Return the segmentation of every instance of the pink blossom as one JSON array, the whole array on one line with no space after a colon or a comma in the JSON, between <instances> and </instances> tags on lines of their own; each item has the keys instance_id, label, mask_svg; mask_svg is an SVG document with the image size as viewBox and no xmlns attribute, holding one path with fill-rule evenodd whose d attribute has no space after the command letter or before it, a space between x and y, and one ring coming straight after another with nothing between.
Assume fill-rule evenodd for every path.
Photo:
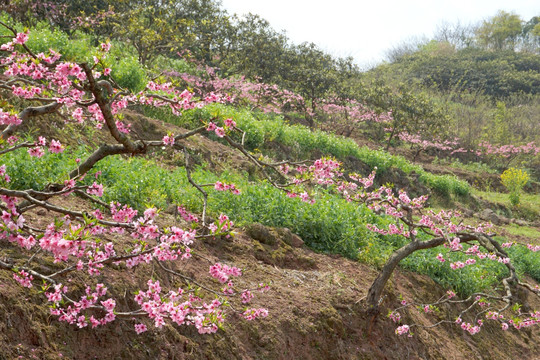
<instances>
[{"instance_id":1,"label":"pink blossom","mask_svg":"<svg viewBox=\"0 0 540 360\"><path fill-rule=\"evenodd\" d=\"M400 322L401 318L401 316L399 312L393 311L388 316L392 321L396 323Z\"/></svg>"},{"instance_id":2,"label":"pink blossom","mask_svg":"<svg viewBox=\"0 0 540 360\"><path fill-rule=\"evenodd\" d=\"M169 135L164 136L162 140L165 145L173 146L175 142L175 140L174 135L171 134Z\"/></svg>"},{"instance_id":3,"label":"pink blossom","mask_svg":"<svg viewBox=\"0 0 540 360\"><path fill-rule=\"evenodd\" d=\"M101 46L101 50L105 52L109 52L110 48L111 48L111 44L108 42L104 43L101 43L100 48Z\"/></svg>"},{"instance_id":4,"label":"pink blossom","mask_svg":"<svg viewBox=\"0 0 540 360\"><path fill-rule=\"evenodd\" d=\"M17 273L13 274L13 278L19 282L23 287L31 288L33 286L32 282L34 277L24 270L21 270Z\"/></svg>"},{"instance_id":5,"label":"pink blossom","mask_svg":"<svg viewBox=\"0 0 540 360\"><path fill-rule=\"evenodd\" d=\"M139 334L140 334L147 331L147 329L146 325L141 323L142 324L136 324L134 325L136 333Z\"/></svg>"},{"instance_id":6,"label":"pink blossom","mask_svg":"<svg viewBox=\"0 0 540 360\"><path fill-rule=\"evenodd\" d=\"M21 45L27 42L29 37L28 38L28 33L18 33L14 39L13 38L13 42L17 44L21 44Z\"/></svg>"},{"instance_id":7,"label":"pink blossom","mask_svg":"<svg viewBox=\"0 0 540 360\"><path fill-rule=\"evenodd\" d=\"M241 297L242 299L242 303L249 303L253 298L254 297L250 291L246 290L245 289L242 293Z\"/></svg>"},{"instance_id":8,"label":"pink blossom","mask_svg":"<svg viewBox=\"0 0 540 360\"><path fill-rule=\"evenodd\" d=\"M103 185L101 184L97 184L95 181L86 191L87 193L91 195L95 195L99 197L103 196Z\"/></svg>"},{"instance_id":9,"label":"pink blossom","mask_svg":"<svg viewBox=\"0 0 540 360\"><path fill-rule=\"evenodd\" d=\"M250 320L256 319L258 317L267 317L268 315L268 310L266 309L261 308L259 309L249 309L245 311L244 312L242 315L245 319Z\"/></svg>"},{"instance_id":10,"label":"pink blossom","mask_svg":"<svg viewBox=\"0 0 540 360\"><path fill-rule=\"evenodd\" d=\"M225 136L225 132L224 128L220 127L216 127L215 130L216 135L219 137L223 137Z\"/></svg>"},{"instance_id":11,"label":"pink blossom","mask_svg":"<svg viewBox=\"0 0 540 360\"><path fill-rule=\"evenodd\" d=\"M228 128L232 128L236 127L236 122L233 120L229 118L227 119L225 119L224 122L225 126L230 127Z\"/></svg>"},{"instance_id":12,"label":"pink blossom","mask_svg":"<svg viewBox=\"0 0 540 360\"><path fill-rule=\"evenodd\" d=\"M44 152L42 147L36 146L37 147L29 148L28 150L28 154L31 156L39 158L45 155L45 150Z\"/></svg>"},{"instance_id":13,"label":"pink blossom","mask_svg":"<svg viewBox=\"0 0 540 360\"><path fill-rule=\"evenodd\" d=\"M396 334L398 335L402 335L409 332L410 328L408 325L401 325L403 326L399 326L395 331Z\"/></svg>"},{"instance_id":14,"label":"pink blossom","mask_svg":"<svg viewBox=\"0 0 540 360\"><path fill-rule=\"evenodd\" d=\"M52 140L49 146L49 151L53 153L59 153L63 152L64 149L60 142L56 140Z\"/></svg>"}]
</instances>

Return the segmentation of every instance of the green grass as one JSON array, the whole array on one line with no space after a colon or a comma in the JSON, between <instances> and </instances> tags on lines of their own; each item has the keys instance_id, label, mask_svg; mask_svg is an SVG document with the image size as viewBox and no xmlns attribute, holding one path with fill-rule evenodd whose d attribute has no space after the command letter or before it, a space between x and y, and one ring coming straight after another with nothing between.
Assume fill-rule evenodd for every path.
<instances>
[{"instance_id":1,"label":"green grass","mask_svg":"<svg viewBox=\"0 0 540 360\"><path fill-rule=\"evenodd\" d=\"M465 262L470 256L460 253L450 253L447 248L440 247L430 249L416 252L402 261L401 266L415 272L427 275L434 280L446 288L450 288L462 296L466 296L479 290L491 288L503 277L507 276L508 272L505 266L495 261L487 260L477 260L477 264L454 270L450 268L449 263L457 261ZM442 263L436 257L439 253L443 254L448 261ZM540 267L540 260L537 256L536 263Z\"/></svg>"},{"instance_id":2,"label":"green grass","mask_svg":"<svg viewBox=\"0 0 540 360\"><path fill-rule=\"evenodd\" d=\"M465 170L473 172L477 172L494 174L498 174L499 172L498 170L491 167L487 164L479 162L473 162L463 163L458 159L440 159L435 157L432 164L438 164L453 168Z\"/></svg>"},{"instance_id":3,"label":"green grass","mask_svg":"<svg viewBox=\"0 0 540 360\"><path fill-rule=\"evenodd\" d=\"M448 197L452 195L463 196L469 193L470 188L467 182L460 180L456 176L442 175L436 175L426 172L421 166L413 164L402 156L392 155L382 150L372 150L365 146L360 147L351 139L317 130L313 131L305 126L288 124L281 116L256 112L243 108L214 104L203 108L186 111L182 117L173 116L168 110L157 110L144 109L146 114L177 125L192 128L196 126L200 126L201 122L207 122L217 118L221 119L232 118L237 122L238 127L246 132L245 146L252 151L260 151L271 156L276 155L275 151L272 147L272 143L277 143L287 148L287 157L296 160L326 156L332 156L343 162L352 157L362 161L372 169L376 167L379 174L383 174L393 168L399 169L407 174L414 172L420 175L420 181L439 194ZM214 135L210 134L211 138L220 141ZM240 140L240 135L235 136Z\"/></svg>"},{"instance_id":4,"label":"green grass","mask_svg":"<svg viewBox=\"0 0 540 360\"><path fill-rule=\"evenodd\" d=\"M378 266L382 265L393 251L404 244L405 239L395 236L380 236L368 230L365 225L370 222L383 226L390 223L391 219L375 215L364 206L350 203L340 197L318 189L315 206L296 199L290 199L281 191L264 182L250 183L246 174L232 173L213 174L202 168L194 169L193 178L200 183L212 183L218 180L233 182L243 191L239 196L210 189L209 214L214 218L225 212L239 226L257 222L270 226L287 227L302 237L306 244L316 251L339 254ZM123 202L143 211L148 205L164 208L171 204L181 204L196 212L201 212L201 197L197 190L188 184L184 168L164 167L155 161L140 157L130 158L116 156L103 159L92 172L102 171L99 180L106 186L103 200ZM492 286L496 280L506 274L505 267L496 262L481 261L479 265L453 271L447 263L440 263L435 257L440 251L454 260L464 260L464 254L449 254L445 247L416 252L401 263L403 267L419 273L426 274L444 286L449 287L464 295ZM84 157L88 152L83 149L72 151L68 150L61 154L47 154L41 159L30 158L24 150L14 152L4 156L8 174L16 175L10 186L18 188L30 187L40 189L48 183L62 181L74 165L76 157ZM540 256L536 254L522 254L520 249L511 250L518 269L540 280ZM85 181L90 184L95 179L89 173Z\"/></svg>"},{"instance_id":5,"label":"green grass","mask_svg":"<svg viewBox=\"0 0 540 360\"><path fill-rule=\"evenodd\" d=\"M511 224L503 227L503 228L511 234L517 236L522 236L533 239L540 239L540 231L539 231L535 228L523 226L520 226L516 224Z\"/></svg>"},{"instance_id":6,"label":"green grass","mask_svg":"<svg viewBox=\"0 0 540 360\"><path fill-rule=\"evenodd\" d=\"M473 189L473 194L482 198L483 199L496 204L502 205L518 217L523 217L532 221L537 220L540 215L540 194L534 194L522 193L520 196L520 203L516 206L512 205L509 198L509 194L505 193L492 192L482 191L477 189Z\"/></svg>"}]
</instances>

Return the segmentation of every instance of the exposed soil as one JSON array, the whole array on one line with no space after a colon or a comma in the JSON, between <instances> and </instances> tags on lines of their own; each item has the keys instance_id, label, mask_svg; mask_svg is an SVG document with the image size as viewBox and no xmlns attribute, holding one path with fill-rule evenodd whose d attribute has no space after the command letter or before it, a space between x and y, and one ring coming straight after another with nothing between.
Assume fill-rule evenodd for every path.
<instances>
[{"instance_id":1,"label":"exposed soil","mask_svg":"<svg viewBox=\"0 0 540 360\"><path fill-rule=\"evenodd\" d=\"M384 316L387 309L398 306L398 293L409 299L435 300L444 294L443 290L429 278L412 273L398 271L390 282L382 306L382 315L375 319L367 315L362 299L377 271L366 265L339 257L315 253L303 247L292 247L286 230L267 229L268 240L258 234L256 241L241 230L233 239L218 238L201 241L193 248L200 256L187 261L179 261L172 266L205 285L216 286L201 269L207 268L209 261L219 261L245 268L243 279L247 284L272 280L271 290L257 295L255 305L265 305L271 314L266 318L249 322L231 314L225 329L213 335L199 335L192 328L167 325L162 330L151 327L147 333L136 335L131 320L120 320L93 330L57 322L48 312L43 295L35 288L28 290L22 288L5 272L0 272L0 359L44 359L331 359L535 359L540 349L540 334L538 329L502 332L498 326L486 324L478 335L471 336L452 323L429 329L415 329L413 338L395 336L395 325ZM113 266L105 270L103 278L107 287L115 294L121 310L133 308L133 291L144 284L151 275L167 286L175 286L176 281L155 266L147 265L128 272ZM413 310L403 314L406 323L431 324L442 318L455 316L458 310L443 308L439 315L426 315ZM33 213L28 216L29 220L49 221L50 214L40 215ZM62 199L62 206L80 205L80 199ZM3 258L14 249L3 243ZM163 221L169 224L176 221L171 215L165 215ZM115 242L127 242L131 239L116 237ZM534 307L540 306L538 300L528 299ZM55 267L47 262L44 267Z\"/></svg>"}]
</instances>

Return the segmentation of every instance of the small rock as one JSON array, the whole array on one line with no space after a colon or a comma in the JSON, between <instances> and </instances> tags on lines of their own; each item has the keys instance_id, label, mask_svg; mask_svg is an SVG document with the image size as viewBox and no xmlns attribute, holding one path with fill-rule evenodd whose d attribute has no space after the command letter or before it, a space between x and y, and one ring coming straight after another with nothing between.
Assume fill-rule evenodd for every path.
<instances>
[{"instance_id":1,"label":"small rock","mask_svg":"<svg viewBox=\"0 0 540 360\"><path fill-rule=\"evenodd\" d=\"M46 210L44 209L40 209L37 211L37 215L41 216L45 216L46 214Z\"/></svg>"},{"instance_id":2,"label":"small rock","mask_svg":"<svg viewBox=\"0 0 540 360\"><path fill-rule=\"evenodd\" d=\"M467 217L468 218L473 216L474 212L472 210L468 209L462 209L461 212L463 213L464 217Z\"/></svg>"},{"instance_id":3,"label":"small rock","mask_svg":"<svg viewBox=\"0 0 540 360\"><path fill-rule=\"evenodd\" d=\"M516 224L520 226L527 226L529 225L527 221L519 219L517 219L513 222Z\"/></svg>"},{"instance_id":4,"label":"small rock","mask_svg":"<svg viewBox=\"0 0 540 360\"><path fill-rule=\"evenodd\" d=\"M264 244L269 245L275 245L277 241L276 237L273 235L267 227L259 223L254 223L246 226L246 233L252 238Z\"/></svg>"},{"instance_id":5,"label":"small rock","mask_svg":"<svg viewBox=\"0 0 540 360\"><path fill-rule=\"evenodd\" d=\"M304 245L304 241L297 235L293 233L290 229L286 228L278 228L276 230L281 237L284 242L289 245L293 247L298 248L302 247Z\"/></svg>"},{"instance_id":6,"label":"small rock","mask_svg":"<svg viewBox=\"0 0 540 360\"><path fill-rule=\"evenodd\" d=\"M179 214L178 213L177 206L173 204L169 204L164 212L168 214L175 215Z\"/></svg>"},{"instance_id":7,"label":"small rock","mask_svg":"<svg viewBox=\"0 0 540 360\"><path fill-rule=\"evenodd\" d=\"M481 212L480 212L479 216L482 220L489 221L495 225L500 225L501 223L501 221L499 217L493 210L489 209L485 209Z\"/></svg>"}]
</instances>

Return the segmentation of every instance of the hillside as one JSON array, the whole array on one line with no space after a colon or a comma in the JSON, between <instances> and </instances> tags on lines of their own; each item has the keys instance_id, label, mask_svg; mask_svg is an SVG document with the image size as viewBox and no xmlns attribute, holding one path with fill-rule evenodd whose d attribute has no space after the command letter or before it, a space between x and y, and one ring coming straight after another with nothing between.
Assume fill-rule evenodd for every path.
<instances>
[{"instance_id":1,"label":"hillside","mask_svg":"<svg viewBox=\"0 0 540 360\"><path fill-rule=\"evenodd\" d=\"M540 297L540 145L535 127L537 53L519 48L494 49L475 38L482 49L452 48L452 64L445 64L444 45L433 42L363 74L347 59L335 59L312 44L294 45L257 16L233 20L212 1L180 1L151 6L144 0L116 3L106 1L93 8L79 1L58 6L72 18L43 13L44 22L38 22L39 6L28 12L16 2L0 13L0 159L0 358L71 359L107 358L174 359L514 359L534 359L539 351ZM456 68L448 83L441 78L452 65ZM262 47L273 57L258 59L256 54ZM459 73L474 64L476 71Z\"/></svg>"},{"instance_id":2,"label":"hillside","mask_svg":"<svg viewBox=\"0 0 540 360\"><path fill-rule=\"evenodd\" d=\"M37 293L26 294L25 290L5 276L2 282L2 358L75 359L103 358L222 359L288 359L302 357L310 359L402 359L405 353L409 358L454 359L484 358L488 359L531 358L539 351L537 331L513 331L501 339L498 329L491 327L472 337L451 324L435 329L418 329L412 338L397 338L388 319L380 318L374 321L366 313L362 300L377 272L373 267L334 255L319 254L308 249L300 238L284 228L273 228L252 224L235 230L236 234L231 240L221 237L199 241L192 247L199 257L181 267L183 272L201 284L211 285L206 276L198 273L201 263L224 261L246 269L245 282L271 281L271 289L257 297L258 302L267 306L270 313L269 317L256 322L248 322L233 316L224 330L212 335L198 335L195 331L168 325L160 330L138 335L127 324L120 323L100 329L76 328L50 319L48 307L39 300L41 296ZM394 275L383 303L384 309L399 306L399 295L411 299L434 300L445 294L445 290L428 277L401 270ZM237 152L201 136L187 142L187 146L202 154L214 168L228 162L239 164ZM130 294L146 277L144 269L126 274L120 266L108 270L106 285L117 293ZM160 133L162 122L131 114L134 128L148 135ZM429 325L434 317L412 310L402 315L420 324ZM59 199L58 205L91 209L91 205L80 198ZM154 278L165 284L172 279L160 267L153 267ZM45 224L53 213L38 210L27 214L28 219L38 217ZM443 308L441 316L454 316L461 309ZM178 223L178 218L167 213L161 221L173 224ZM509 238L527 242L526 236L508 234ZM533 307L540 305L538 300L530 297L526 301ZM170 131L179 132L174 126L166 125ZM115 241L130 242L125 236ZM131 301L124 294L124 301Z\"/></svg>"}]
</instances>

